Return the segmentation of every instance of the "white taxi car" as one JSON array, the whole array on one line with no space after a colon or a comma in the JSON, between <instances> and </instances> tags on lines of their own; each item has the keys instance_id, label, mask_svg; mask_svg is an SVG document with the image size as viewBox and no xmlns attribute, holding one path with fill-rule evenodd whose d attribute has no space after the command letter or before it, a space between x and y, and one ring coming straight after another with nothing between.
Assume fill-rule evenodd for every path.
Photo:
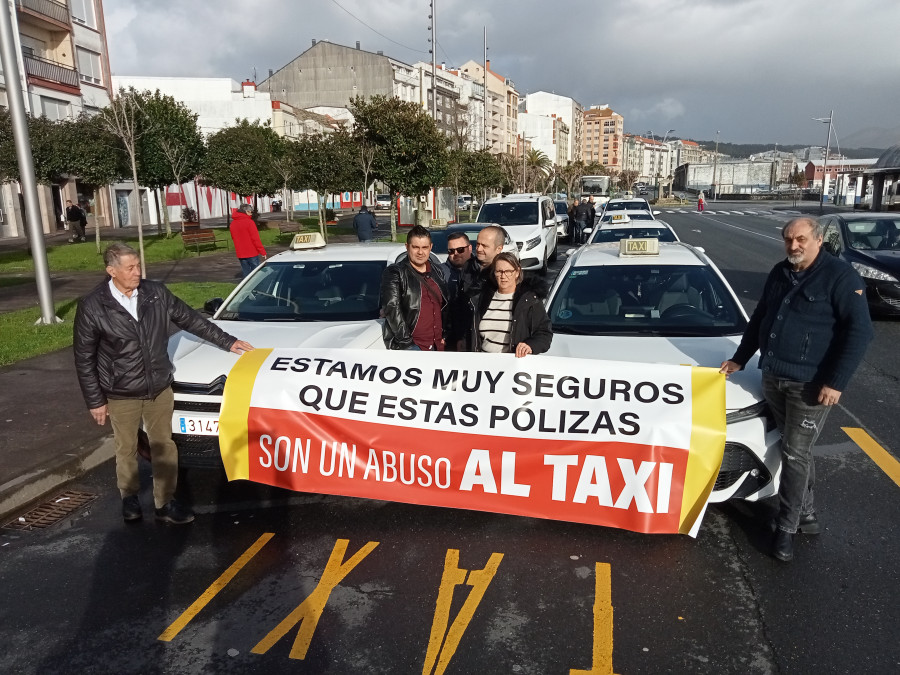
<instances>
[{"instance_id":1,"label":"white taxi car","mask_svg":"<svg viewBox=\"0 0 900 675\"><path fill-rule=\"evenodd\" d=\"M740 302L716 266L702 251L680 242L661 242L657 239L623 239L616 243L587 244L572 254L565 264L546 302L555 337L548 354L560 356L716 367L733 355L748 321ZM732 374L726 382L726 413L727 433L723 462L710 499L715 502L736 498L755 500L776 494L780 470L779 435L764 401L760 374L755 356L743 371Z\"/></svg>"},{"instance_id":2,"label":"white taxi car","mask_svg":"<svg viewBox=\"0 0 900 675\"><path fill-rule=\"evenodd\" d=\"M519 259L524 270L539 270L541 274L546 274L548 262L556 260L558 238L556 212L554 202L549 196L538 194L512 194L508 196L486 200L481 206L476 222L497 224L503 227L517 246Z\"/></svg>"},{"instance_id":3,"label":"white taxi car","mask_svg":"<svg viewBox=\"0 0 900 675\"><path fill-rule=\"evenodd\" d=\"M225 300L210 301L205 309L213 313L212 321L228 333L259 347L311 347L384 348L379 317L380 283L383 269L407 254L403 244L383 243L326 245L319 233L296 235L289 251L272 256L247 277ZM218 420L226 376L238 358L188 333L178 332L169 339L169 355L175 367L173 388L175 401L172 429L181 466L213 468L221 465L218 441Z\"/></svg>"},{"instance_id":4,"label":"white taxi car","mask_svg":"<svg viewBox=\"0 0 900 675\"><path fill-rule=\"evenodd\" d=\"M589 243L614 243L624 238L654 238L664 242L680 241L676 233L666 222L657 220L652 212L644 211L627 211L614 211L603 214L594 228L585 228Z\"/></svg>"}]
</instances>

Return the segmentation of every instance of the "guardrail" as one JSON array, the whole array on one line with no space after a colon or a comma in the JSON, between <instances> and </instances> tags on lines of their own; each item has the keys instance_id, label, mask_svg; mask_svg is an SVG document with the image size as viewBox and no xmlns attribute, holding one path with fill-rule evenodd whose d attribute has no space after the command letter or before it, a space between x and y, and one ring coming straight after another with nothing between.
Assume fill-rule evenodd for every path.
<instances>
[{"instance_id":1,"label":"guardrail","mask_svg":"<svg viewBox=\"0 0 900 675\"><path fill-rule=\"evenodd\" d=\"M29 54L23 54L24 60L25 70L27 74L38 78L71 86L76 88L79 86L77 73L75 69L56 62Z\"/></svg>"},{"instance_id":2,"label":"guardrail","mask_svg":"<svg viewBox=\"0 0 900 675\"><path fill-rule=\"evenodd\" d=\"M53 19L61 23L69 24L69 10L66 3L53 0L16 0L16 5L20 7Z\"/></svg>"}]
</instances>

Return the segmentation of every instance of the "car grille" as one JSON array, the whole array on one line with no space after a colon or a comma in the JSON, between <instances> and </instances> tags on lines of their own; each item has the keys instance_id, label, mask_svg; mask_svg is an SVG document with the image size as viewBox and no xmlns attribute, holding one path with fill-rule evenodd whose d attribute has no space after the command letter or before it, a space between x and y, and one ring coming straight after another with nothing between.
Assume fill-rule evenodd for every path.
<instances>
[{"instance_id":1,"label":"car grille","mask_svg":"<svg viewBox=\"0 0 900 675\"><path fill-rule=\"evenodd\" d=\"M172 437L178 449L179 455L179 466L186 468L217 468L222 466L218 437L214 436L194 435L173 433Z\"/></svg>"},{"instance_id":2,"label":"car grille","mask_svg":"<svg viewBox=\"0 0 900 675\"><path fill-rule=\"evenodd\" d=\"M209 383L173 382L172 388L174 393L179 394L210 395L217 395L221 396L224 392L224 388L227 378L224 374Z\"/></svg>"},{"instance_id":3,"label":"car grille","mask_svg":"<svg viewBox=\"0 0 900 675\"><path fill-rule=\"evenodd\" d=\"M717 491L732 487L745 473L757 470L756 475L750 473L733 497L739 498L749 495L757 491L771 480L771 476L768 470L745 445L735 443L725 443L723 459L713 490Z\"/></svg>"},{"instance_id":4,"label":"car grille","mask_svg":"<svg viewBox=\"0 0 900 675\"><path fill-rule=\"evenodd\" d=\"M175 411L198 412L220 413L222 403L218 402L194 401L176 400L175 405Z\"/></svg>"}]
</instances>

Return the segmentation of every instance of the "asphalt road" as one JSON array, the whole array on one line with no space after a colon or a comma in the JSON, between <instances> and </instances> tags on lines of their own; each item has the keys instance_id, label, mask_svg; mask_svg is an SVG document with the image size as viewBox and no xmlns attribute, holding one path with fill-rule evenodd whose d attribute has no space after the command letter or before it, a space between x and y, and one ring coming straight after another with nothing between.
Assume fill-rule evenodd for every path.
<instances>
[{"instance_id":1,"label":"asphalt road","mask_svg":"<svg viewBox=\"0 0 900 675\"><path fill-rule=\"evenodd\" d=\"M825 533L799 540L796 561L786 566L767 556L769 503L741 503L710 507L698 538L646 535L562 522L326 496L289 493L248 484L229 484L209 472L186 473L182 486L200 514L191 527L165 527L148 520L129 527L121 522L112 465L104 465L72 487L99 497L48 531L0 533L0 642L0 671L22 673L90 672L115 673L555 673L586 672L794 673L897 672L900 667L900 586L896 564L900 556L900 489L841 429L862 428L896 456L897 358L890 358L900 323L880 321L867 361L829 419L817 450L817 494ZM684 213L661 213L686 241L704 246L750 309L769 268L782 256L777 230L788 216ZM143 504L150 506L149 474Z\"/></svg>"}]
</instances>

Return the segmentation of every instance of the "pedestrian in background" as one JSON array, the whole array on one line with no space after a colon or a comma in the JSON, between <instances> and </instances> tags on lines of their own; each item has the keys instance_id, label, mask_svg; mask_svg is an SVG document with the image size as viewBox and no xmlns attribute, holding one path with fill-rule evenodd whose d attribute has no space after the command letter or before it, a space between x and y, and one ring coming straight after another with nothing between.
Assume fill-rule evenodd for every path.
<instances>
[{"instance_id":1,"label":"pedestrian in background","mask_svg":"<svg viewBox=\"0 0 900 675\"><path fill-rule=\"evenodd\" d=\"M793 559L793 538L796 533L817 534L820 530L813 498L815 474L812 450L830 410L839 400L873 336L864 283L858 274L850 265L822 249L823 229L821 224L807 216L791 220L782 231L787 259L777 264L768 275L761 299L755 309L738 348L731 359L722 363L721 372L728 375L743 368L756 351L760 352L764 396L781 434L781 477L772 554L785 563Z\"/></svg>"},{"instance_id":2,"label":"pedestrian in background","mask_svg":"<svg viewBox=\"0 0 900 675\"><path fill-rule=\"evenodd\" d=\"M698 212L703 213L704 211L705 206L705 202L704 193L701 191L698 196Z\"/></svg>"},{"instance_id":3,"label":"pedestrian in background","mask_svg":"<svg viewBox=\"0 0 900 675\"><path fill-rule=\"evenodd\" d=\"M69 241L73 243L86 241L86 215L83 209L78 205L73 204L72 200L66 200L66 219L70 224L73 234Z\"/></svg>"},{"instance_id":4,"label":"pedestrian in background","mask_svg":"<svg viewBox=\"0 0 900 675\"><path fill-rule=\"evenodd\" d=\"M497 255L491 266L491 280L483 287L476 304L474 325L476 338L475 351L495 353L513 353L519 358L532 354L539 354L547 351L551 345L552 335L551 323L540 298L525 278L518 258L512 253L504 252Z\"/></svg>"},{"instance_id":5,"label":"pedestrian in background","mask_svg":"<svg viewBox=\"0 0 900 675\"><path fill-rule=\"evenodd\" d=\"M260 239L258 229L251 217L253 209L250 204L243 204L234 211L230 227L230 235L234 244L236 255L240 263L242 275L245 279L266 257L266 251Z\"/></svg>"},{"instance_id":6,"label":"pedestrian in background","mask_svg":"<svg viewBox=\"0 0 900 675\"><path fill-rule=\"evenodd\" d=\"M471 242L467 234L463 232L453 232L448 237L448 258L443 264L448 290L449 316L449 328L447 332L446 345L446 351L455 351L459 349L460 341L464 339L471 318L468 299L464 292L464 270L472 258L472 249Z\"/></svg>"},{"instance_id":7,"label":"pedestrian in background","mask_svg":"<svg viewBox=\"0 0 900 675\"><path fill-rule=\"evenodd\" d=\"M374 215L370 213L366 205L362 205L359 211L354 218L353 223L353 227L356 232L360 242L369 242L373 240L375 230L377 225Z\"/></svg>"},{"instance_id":8,"label":"pedestrian in background","mask_svg":"<svg viewBox=\"0 0 900 675\"><path fill-rule=\"evenodd\" d=\"M383 326L383 338L386 348L394 350L416 349L426 351L445 351L446 332L449 327L448 302L448 291L441 264L433 265L430 259L432 244L430 231L420 225L416 225L408 232L406 245L407 253L406 258L387 267L382 275L380 294L382 315L385 320Z\"/></svg>"},{"instance_id":9,"label":"pedestrian in background","mask_svg":"<svg viewBox=\"0 0 900 675\"><path fill-rule=\"evenodd\" d=\"M593 209L585 196L575 210L575 243L579 245L583 243L584 235L584 230L588 227L588 223L592 221L592 215Z\"/></svg>"},{"instance_id":10,"label":"pedestrian in background","mask_svg":"<svg viewBox=\"0 0 900 675\"><path fill-rule=\"evenodd\" d=\"M104 253L107 278L79 301L74 321L73 344L76 373L86 403L94 420L102 426L109 417L114 434L117 482L122 500L122 514L126 523L142 520L137 452L137 433L142 422L149 439L153 468L153 495L156 519L175 524L189 523L195 518L190 508L175 500L178 469L178 453L171 436L174 399L172 388L173 366L167 353L168 337L174 325L237 355L253 349L251 345L224 332L175 296L161 283L142 279L138 253L125 244L111 244Z\"/></svg>"},{"instance_id":11,"label":"pedestrian in background","mask_svg":"<svg viewBox=\"0 0 900 675\"><path fill-rule=\"evenodd\" d=\"M588 220L589 227L593 228L595 223L596 215L596 207L593 195L592 194L589 198L590 213L589 214L589 222Z\"/></svg>"}]
</instances>

